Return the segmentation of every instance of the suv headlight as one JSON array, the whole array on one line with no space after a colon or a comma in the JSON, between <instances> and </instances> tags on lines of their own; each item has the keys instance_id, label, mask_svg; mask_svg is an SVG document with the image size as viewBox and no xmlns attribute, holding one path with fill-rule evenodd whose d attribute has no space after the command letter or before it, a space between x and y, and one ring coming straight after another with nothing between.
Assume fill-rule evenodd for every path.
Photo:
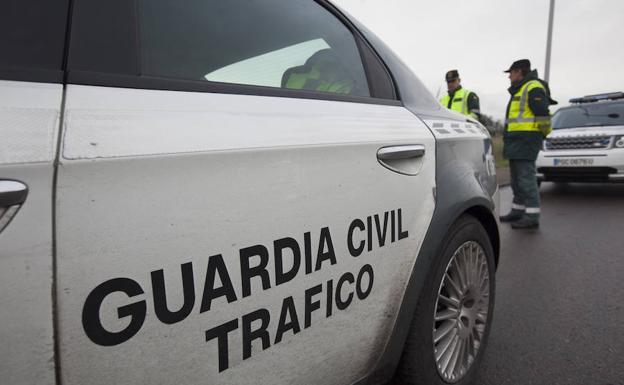
<instances>
[{"instance_id":1,"label":"suv headlight","mask_svg":"<svg viewBox=\"0 0 624 385\"><path fill-rule=\"evenodd\" d=\"M545 138L542 143L542 150L547 151L549 150L549 139L547 138Z\"/></svg>"},{"instance_id":2,"label":"suv headlight","mask_svg":"<svg viewBox=\"0 0 624 385\"><path fill-rule=\"evenodd\" d=\"M624 135L622 136L617 136L614 138L614 142L613 147L616 148L624 148Z\"/></svg>"}]
</instances>

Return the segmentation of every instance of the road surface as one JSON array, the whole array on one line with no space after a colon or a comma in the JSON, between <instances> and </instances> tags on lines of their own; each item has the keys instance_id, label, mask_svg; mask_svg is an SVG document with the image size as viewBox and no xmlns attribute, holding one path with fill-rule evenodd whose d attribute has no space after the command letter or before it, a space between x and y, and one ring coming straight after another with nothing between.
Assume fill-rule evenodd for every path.
<instances>
[{"instance_id":1,"label":"road surface","mask_svg":"<svg viewBox=\"0 0 624 385\"><path fill-rule=\"evenodd\" d=\"M483 385L528 384L561 385L624 385L624 185L588 184L556 184L545 182L541 186L542 209L541 227L538 231L530 232L511 229L508 224L501 224L502 248L501 259L497 275L497 287L494 319L488 347L477 383ZM510 208L511 192L508 187L501 189L501 212L506 213Z\"/></svg>"}]
</instances>

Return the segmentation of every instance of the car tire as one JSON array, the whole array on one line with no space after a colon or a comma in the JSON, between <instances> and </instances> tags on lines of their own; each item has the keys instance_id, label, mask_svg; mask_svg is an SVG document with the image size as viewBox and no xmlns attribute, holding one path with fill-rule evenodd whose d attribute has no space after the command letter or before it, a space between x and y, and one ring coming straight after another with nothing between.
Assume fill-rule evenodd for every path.
<instances>
[{"instance_id":1,"label":"car tire","mask_svg":"<svg viewBox=\"0 0 624 385\"><path fill-rule=\"evenodd\" d=\"M464 215L452 225L444 240L440 257L434 261L418 302L395 378L394 384L408 385L423 384L429 385L440 384L453 384L466 385L474 382L479 365L483 357L491 325L494 306L495 282L495 270L494 251L487 233L481 223L472 216ZM471 283L453 282L461 280L460 271L464 277L470 275L473 281L481 282L481 285ZM455 353L458 358L456 368L451 367ZM453 288L453 284L461 286L459 295ZM438 340L434 345L434 333ZM438 300L440 295L446 297ZM447 277L447 273L451 278L451 282ZM454 308L458 309L452 314Z\"/></svg>"}]
</instances>

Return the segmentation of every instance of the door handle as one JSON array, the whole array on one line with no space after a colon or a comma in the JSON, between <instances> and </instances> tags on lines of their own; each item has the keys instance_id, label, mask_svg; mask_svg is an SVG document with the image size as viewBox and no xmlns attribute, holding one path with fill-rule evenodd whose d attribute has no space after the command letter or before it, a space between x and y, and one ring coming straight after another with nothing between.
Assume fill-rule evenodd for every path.
<instances>
[{"instance_id":1,"label":"door handle","mask_svg":"<svg viewBox=\"0 0 624 385\"><path fill-rule=\"evenodd\" d=\"M395 146L383 147L378 150L377 156L380 161L397 160L402 160L422 157L425 153L425 149L424 145L399 145Z\"/></svg>"},{"instance_id":2,"label":"door handle","mask_svg":"<svg viewBox=\"0 0 624 385\"><path fill-rule=\"evenodd\" d=\"M28 189L26 185L20 182L12 180L0 180L0 232L2 232L16 214L21 206L25 201L28 194Z\"/></svg>"},{"instance_id":3,"label":"door handle","mask_svg":"<svg viewBox=\"0 0 624 385\"><path fill-rule=\"evenodd\" d=\"M28 189L27 186L20 182L11 180L0 180L0 207L9 207L14 205L18 205L23 204L25 200L28 193Z\"/></svg>"},{"instance_id":4,"label":"door handle","mask_svg":"<svg viewBox=\"0 0 624 385\"><path fill-rule=\"evenodd\" d=\"M392 171L405 175L416 175L420 172L423 162L422 158L425 154L425 146L420 144L414 144L410 145L401 145L382 147L377 152L377 158L379 163L384 167Z\"/></svg>"}]
</instances>

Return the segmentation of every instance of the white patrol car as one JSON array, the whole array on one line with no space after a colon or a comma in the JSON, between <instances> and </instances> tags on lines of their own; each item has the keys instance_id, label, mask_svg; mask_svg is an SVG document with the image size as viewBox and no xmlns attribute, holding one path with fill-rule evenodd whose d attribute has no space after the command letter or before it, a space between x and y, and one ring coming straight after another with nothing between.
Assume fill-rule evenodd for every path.
<instances>
[{"instance_id":1,"label":"white patrol car","mask_svg":"<svg viewBox=\"0 0 624 385\"><path fill-rule=\"evenodd\" d=\"M0 354L0 377L5 384L381 384L396 380L402 384L472 384L484 352L491 325L499 247L496 206L497 194L490 137L479 123L442 109L421 83L382 42L352 18L324 0L175 1L163 0L6 0L0 6Z\"/></svg>"},{"instance_id":2,"label":"white patrol car","mask_svg":"<svg viewBox=\"0 0 624 385\"><path fill-rule=\"evenodd\" d=\"M569 100L573 105L558 110L552 118L553 132L545 139L543 149L539 154L536 164L538 181L571 182L624 182L624 92L619 92L605 94L593 95Z\"/></svg>"}]
</instances>

